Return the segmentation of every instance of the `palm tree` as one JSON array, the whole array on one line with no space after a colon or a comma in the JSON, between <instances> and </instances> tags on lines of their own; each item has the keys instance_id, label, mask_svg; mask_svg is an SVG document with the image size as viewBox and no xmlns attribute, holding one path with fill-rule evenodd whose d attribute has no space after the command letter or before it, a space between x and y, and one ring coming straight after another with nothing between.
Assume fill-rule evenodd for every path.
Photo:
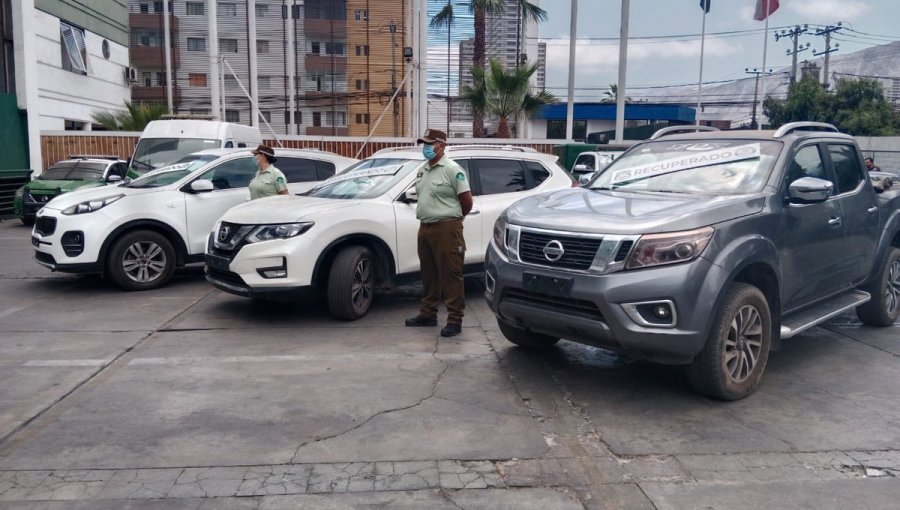
<instances>
[{"instance_id":1,"label":"palm tree","mask_svg":"<svg viewBox=\"0 0 900 510\"><path fill-rule=\"evenodd\" d=\"M451 92L451 30L452 26L455 21L455 17L451 0L447 0L447 5L440 10L432 19L430 23L430 27L436 29L447 28L447 95L446 99L447 103L447 134L450 135L451 106L450 102Z\"/></svg>"},{"instance_id":2,"label":"palm tree","mask_svg":"<svg viewBox=\"0 0 900 510\"><path fill-rule=\"evenodd\" d=\"M510 138L509 123L510 117L514 120L521 114L531 114L544 105L554 102L556 98L544 89L534 95L530 85L530 79L538 68L538 63L506 70L498 59L491 59L488 70L472 65L471 70L476 85L463 87L462 96L471 103L475 112L483 114L488 113L499 118L497 136L501 138Z\"/></svg>"},{"instance_id":3,"label":"palm tree","mask_svg":"<svg viewBox=\"0 0 900 510\"><path fill-rule=\"evenodd\" d=\"M616 103L618 99L618 89L617 84L610 84L608 89L603 93L606 97L601 100L601 102L606 103ZM626 96L624 100L629 103L632 99Z\"/></svg>"},{"instance_id":4,"label":"palm tree","mask_svg":"<svg viewBox=\"0 0 900 510\"><path fill-rule=\"evenodd\" d=\"M153 102L132 103L125 100L125 110L113 111L97 111L91 114L93 121L112 131L143 131L147 124L152 121L161 119L164 115L168 114L168 108L165 104Z\"/></svg>"}]
</instances>

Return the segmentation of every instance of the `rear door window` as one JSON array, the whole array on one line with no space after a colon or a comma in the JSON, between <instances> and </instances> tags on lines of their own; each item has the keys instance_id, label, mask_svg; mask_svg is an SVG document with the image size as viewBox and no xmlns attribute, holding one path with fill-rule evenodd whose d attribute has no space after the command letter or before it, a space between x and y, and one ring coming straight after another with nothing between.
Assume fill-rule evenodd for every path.
<instances>
[{"instance_id":1,"label":"rear door window","mask_svg":"<svg viewBox=\"0 0 900 510\"><path fill-rule=\"evenodd\" d=\"M317 160L315 163L316 165L318 180L325 180L335 175L336 171L336 167L334 163L326 161Z\"/></svg>"},{"instance_id":2,"label":"rear door window","mask_svg":"<svg viewBox=\"0 0 900 510\"><path fill-rule=\"evenodd\" d=\"M475 165L480 185L480 195L487 195L525 191L530 188L526 169L518 160L494 159L474 159L470 162Z\"/></svg>"},{"instance_id":3,"label":"rear door window","mask_svg":"<svg viewBox=\"0 0 900 510\"><path fill-rule=\"evenodd\" d=\"M280 157L276 163L276 167L284 173L286 180L291 183L300 182L311 182L319 180L317 176L317 168L315 160L305 158L285 157Z\"/></svg>"},{"instance_id":4,"label":"rear door window","mask_svg":"<svg viewBox=\"0 0 900 510\"><path fill-rule=\"evenodd\" d=\"M528 171L529 183L529 189L531 189L540 186L551 174L543 165L535 161L526 161L524 163Z\"/></svg>"}]
</instances>

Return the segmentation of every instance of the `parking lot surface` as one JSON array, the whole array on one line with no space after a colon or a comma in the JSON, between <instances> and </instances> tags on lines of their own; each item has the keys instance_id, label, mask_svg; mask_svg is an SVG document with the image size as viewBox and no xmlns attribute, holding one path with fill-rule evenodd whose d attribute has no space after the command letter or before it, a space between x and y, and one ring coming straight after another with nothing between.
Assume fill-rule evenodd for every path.
<instances>
[{"instance_id":1,"label":"parking lot surface","mask_svg":"<svg viewBox=\"0 0 900 510\"><path fill-rule=\"evenodd\" d=\"M476 283L469 286L463 334L451 339L439 338L438 328L404 328L403 319L418 312L415 288L380 297L366 317L353 323L331 320L323 303L257 303L212 289L196 266L180 272L166 289L126 294L100 278L54 274L33 262L29 229L13 221L0 222L0 508L22 509L403 508L471 509L686 508L891 508L900 497L900 328L865 328L851 313L788 341L771 358L758 392L739 402L717 402L693 393L678 369L630 361L597 349L566 342L542 355L516 348L502 337Z\"/></svg>"}]
</instances>

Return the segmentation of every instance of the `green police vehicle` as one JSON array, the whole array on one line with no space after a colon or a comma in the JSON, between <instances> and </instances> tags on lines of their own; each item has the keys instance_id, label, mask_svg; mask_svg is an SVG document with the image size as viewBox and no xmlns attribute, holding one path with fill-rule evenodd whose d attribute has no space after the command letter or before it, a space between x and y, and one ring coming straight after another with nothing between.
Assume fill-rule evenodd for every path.
<instances>
[{"instance_id":1,"label":"green police vehicle","mask_svg":"<svg viewBox=\"0 0 900 510\"><path fill-rule=\"evenodd\" d=\"M59 195L80 188L101 186L121 181L126 177L127 163L116 156L75 155L53 165L40 175L17 190L14 199L14 215L27 225L33 225L37 213L47 202Z\"/></svg>"}]
</instances>

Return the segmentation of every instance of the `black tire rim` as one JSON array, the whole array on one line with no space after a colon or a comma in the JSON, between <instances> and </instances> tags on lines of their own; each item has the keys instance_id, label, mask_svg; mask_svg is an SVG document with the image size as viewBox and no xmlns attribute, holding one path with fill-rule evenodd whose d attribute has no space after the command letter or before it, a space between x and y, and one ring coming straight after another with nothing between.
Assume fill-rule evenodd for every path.
<instances>
[{"instance_id":1,"label":"black tire rim","mask_svg":"<svg viewBox=\"0 0 900 510\"><path fill-rule=\"evenodd\" d=\"M894 316L897 312L900 301L900 260L893 260L888 271L888 276L885 288L885 301L886 311L889 316Z\"/></svg>"},{"instance_id":2,"label":"black tire rim","mask_svg":"<svg viewBox=\"0 0 900 510\"><path fill-rule=\"evenodd\" d=\"M372 268L371 259L364 257L358 261L354 271L351 287L351 298L354 309L361 312L367 308L371 300L373 291L372 276Z\"/></svg>"},{"instance_id":3,"label":"black tire rim","mask_svg":"<svg viewBox=\"0 0 900 510\"><path fill-rule=\"evenodd\" d=\"M752 305L743 305L732 319L724 341L723 367L733 383L741 383L745 381L753 374L758 362L762 348L763 336L763 321L758 309Z\"/></svg>"},{"instance_id":4,"label":"black tire rim","mask_svg":"<svg viewBox=\"0 0 900 510\"><path fill-rule=\"evenodd\" d=\"M122 260L122 268L126 276L133 282L144 284L152 282L161 277L165 271L167 266L167 260L165 252L159 244L151 241L138 241L129 246L125 251Z\"/></svg>"}]
</instances>

